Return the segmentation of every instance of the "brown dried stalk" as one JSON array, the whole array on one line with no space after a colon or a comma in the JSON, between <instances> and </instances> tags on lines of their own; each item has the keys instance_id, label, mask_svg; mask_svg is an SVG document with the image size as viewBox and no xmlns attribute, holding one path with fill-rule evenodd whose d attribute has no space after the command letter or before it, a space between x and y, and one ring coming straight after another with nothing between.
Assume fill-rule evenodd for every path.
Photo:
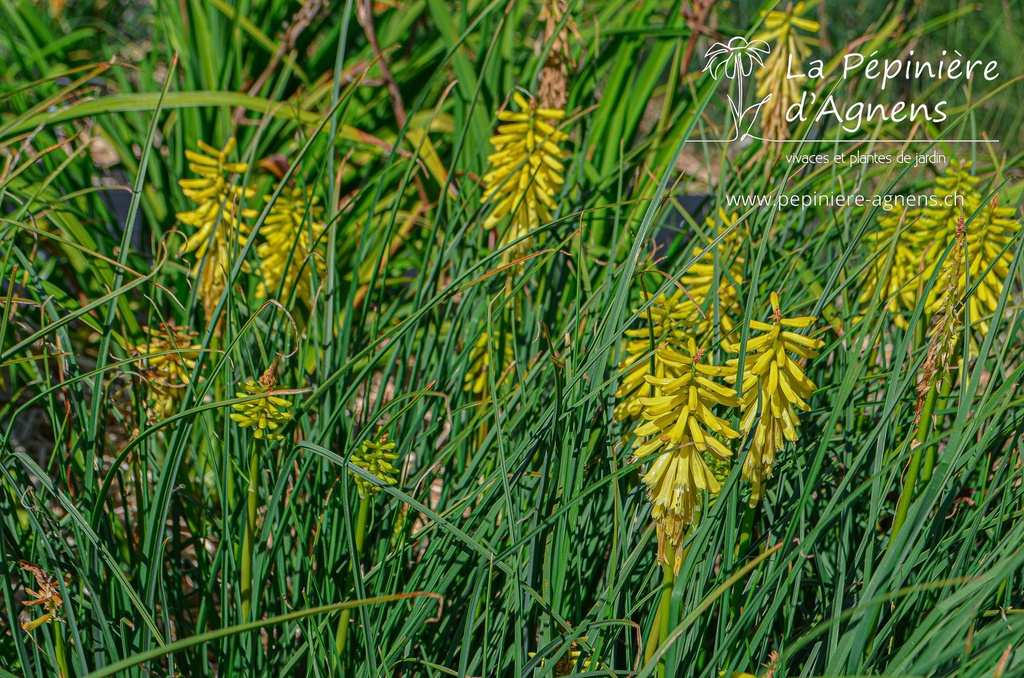
<instances>
[{"instance_id":1,"label":"brown dried stalk","mask_svg":"<svg viewBox=\"0 0 1024 678\"><path fill-rule=\"evenodd\" d=\"M566 105L569 77L569 72L577 66L570 50L570 33L577 41L583 42L571 13L566 19L568 5L566 0L546 0L543 4L538 18L545 23L543 42L538 44L538 50L545 44L551 45L541 72L538 96L541 108L564 109Z\"/></svg>"},{"instance_id":2,"label":"brown dried stalk","mask_svg":"<svg viewBox=\"0 0 1024 678\"><path fill-rule=\"evenodd\" d=\"M948 376L958 336L959 316L962 304L960 289L960 282L963 265L966 230L964 218L961 214L958 221L953 248L945 268L946 278L941 307L934 317L927 353L917 388L914 427L919 426L925 401L931 389L939 387L935 378L937 374L941 374L940 381Z\"/></svg>"}]
</instances>

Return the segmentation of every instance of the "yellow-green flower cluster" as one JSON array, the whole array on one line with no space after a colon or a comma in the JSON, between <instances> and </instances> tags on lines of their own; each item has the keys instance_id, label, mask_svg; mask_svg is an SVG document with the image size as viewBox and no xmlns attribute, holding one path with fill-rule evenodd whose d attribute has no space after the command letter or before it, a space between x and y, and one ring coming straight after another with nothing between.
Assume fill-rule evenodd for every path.
<instances>
[{"instance_id":1,"label":"yellow-green flower cluster","mask_svg":"<svg viewBox=\"0 0 1024 678\"><path fill-rule=\"evenodd\" d=\"M763 24L764 30L754 38L774 45L760 70L755 75L758 86L756 92L757 97L772 96L761 107L760 111L765 139L785 139L790 137L786 113L792 105L800 99L800 93L805 77L789 77L789 62L803 63L808 54L812 39L803 33L816 34L820 29L820 23L801 16L807 11L806 3L800 1L796 6L783 11L775 10L768 13Z\"/></svg>"},{"instance_id":2,"label":"yellow-green flower cluster","mask_svg":"<svg viewBox=\"0 0 1024 678\"><path fill-rule=\"evenodd\" d=\"M920 278L922 265L921 255L911 245L911 237L907 229L909 224L905 223L905 214L901 213L898 217L893 215L885 216L879 219L879 229L870 236L874 259L869 269L860 297L860 302L865 305L874 302L884 303L885 308L892 316L897 325L905 330L909 325L902 311L914 309L923 282Z\"/></svg>"},{"instance_id":3,"label":"yellow-green flower cluster","mask_svg":"<svg viewBox=\"0 0 1024 678\"><path fill-rule=\"evenodd\" d=\"M625 374L617 392L616 419L641 418L635 429L634 460L647 462L643 477L657 530L659 561L672 565L677 573L683 556L683 543L688 529L698 520L703 505L712 503L719 492L733 451L729 443L744 434L750 436L750 451L743 466L743 478L752 484L751 506L761 499L765 479L771 476L777 454L798 437L797 410L808 410L807 401L816 387L805 375L799 360L816 357L822 342L795 332L813 325L815 317L783 318L778 294L771 293L772 314L770 323L750 321L752 334L747 343L741 398L737 396L738 357L716 366L706 350L697 346L694 301L678 293L669 297L662 295L640 316L648 319L645 327L627 330L625 341L627 356L619 368ZM731 408L741 409L739 431L727 419ZM695 285L699 294L710 294L706 282L708 271L702 271L701 285ZM736 344L723 340L723 348L738 353ZM730 304L729 313L739 313L734 304ZM710 332L704 329L705 341L710 341Z\"/></svg>"},{"instance_id":4,"label":"yellow-green flower cluster","mask_svg":"<svg viewBox=\"0 0 1024 678\"><path fill-rule=\"evenodd\" d=\"M721 336L729 335L734 328L733 315L738 315L739 286L743 281L743 270L745 261L742 250L742 231L736 226L737 216L718 209L717 218L708 217L705 223L710 240L706 243L696 243L691 246L691 252L694 262L679 280L687 294L689 315L682 318L687 325L693 328L691 333L701 345L713 342L715 327L721 327ZM716 254L718 275L716 282ZM718 315L716 324L716 303Z\"/></svg>"},{"instance_id":5,"label":"yellow-green flower cluster","mask_svg":"<svg viewBox=\"0 0 1024 678\"><path fill-rule=\"evenodd\" d=\"M995 199L986 203L978 188L979 178L969 173L970 163L948 166L943 176L936 179L933 197L926 206L892 211L879 218L879 231L872 236L873 259L860 300L862 304L883 302L899 328L908 328L907 313L915 308L926 284L939 264L948 244L955 239L960 217L970 220L966 225L965 251L969 264L961 269L961 292L967 291L968 275L972 287L976 286L968 300L968 308L972 322L983 332L988 331L988 320L995 311L1008 275L1012 254L1004 248L1021 228L1013 207L1001 207ZM942 306L943 287L935 284L926 301L926 309L932 314ZM887 267L889 249L895 240L895 249L891 264Z\"/></svg>"},{"instance_id":6,"label":"yellow-green flower cluster","mask_svg":"<svg viewBox=\"0 0 1024 678\"><path fill-rule=\"evenodd\" d=\"M186 150L190 171L200 176L198 178L182 179L178 182L184 195L197 205L194 209L176 214L182 223L197 229L188 238L180 250L181 254L194 253L195 261L192 271L193 276L201 273L198 293L209 316L225 289L230 258L238 244L244 244L249 230L242 219L256 217L255 210L241 206L242 201L255 197L255 188L250 186L243 187L232 184L235 175L244 174L248 168L247 163L231 162L227 159L237 144L232 136L220 150L200 140L197 144L203 153Z\"/></svg>"},{"instance_id":7,"label":"yellow-green flower cluster","mask_svg":"<svg viewBox=\"0 0 1024 678\"><path fill-rule=\"evenodd\" d=\"M565 115L564 110L536 108L519 93L514 93L512 97L520 112L500 111L497 116L502 123L490 141L496 151L487 158L491 170L482 178L487 187L480 202L493 205L492 211L483 224L485 229L494 229L506 215L511 215L511 222L500 242L503 247L529 235L551 219L551 212L557 208L555 197L561 190L565 168L562 162L568 155L557 145L567 139L567 135L547 122L561 120ZM520 255L530 248L532 238L526 238L516 244L511 253L506 252L505 258Z\"/></svg>"},{"instance_id":8,"label":"yellow-green flower cluster","mask_svg":"<svg viewBox=\"0 0 1024 678\"><path fill-rule=\"evenodd\" d=\"M514 363L513 334L506 332L504 336L494 333L488 342L489 334L485 331L479 337L471 348L469 356L469 367L465 373L463 390L477 396L482 400L487 398L489 391L489 384L491 367L492 353L500 358L500 362L494 375L495 387L499 387L506 377L508 367Z\"/></svg>"},{"instance_id":9,"label":"yellow-green flower cluster","mask_svg":"<svg viewBox=\"0 0 1024 678\"><path fill-rule=\"evenodd\" d=\"M734 326L731 316L738 313L739 286L742 282L744 260L741 249L740 229L734 227L737 217L719 210L717 219L709 217L706 222L710 239L707 245L693 244L691 250L694 261L678 282L682 287L670 295L662 294L651 301L651 294L641 291L640 327L625 329L623 347L626 355L619 364L619 371L624 374L615 395L618 400L614 415L617 420L639 417L641 408L639 397L658 393L646 380L646 376L675 377L671 367L664 364L655 349L663 345L678 351L685 350L687 339L695 339L699 345L709 345L715 341L715 327L721 327L723 337L733 330ZM716 302L719 324L715 324ZM716 282L716 262L718 273Z\"/></svg>"},{"instance_id":10,"label":"yellow-green flower cluster","mask_svg":"<svg viewBox=\"0 0 1024 678\"><path fill-rule=\"evenodd\" d=\"M676 377L646 376L647 382L661 390L659 395L640 398L642 421L634 430L639 439L633 455L639 460L652 459L643 477L659 537L659 559L673 565L677 573L680 566L685 531L694 521L705 500L711 500L721 489L705 455L723 462L733 453L722 441L740 436L715 410L721 406L734 407L739 405L735 390L714 380L735 374L735 367L713 365L703 350L698 349L692 337L684 354L666 346L657 349L660 360L677 373Z\"/></svg>"},{"instance_id":11,"label":"yellow-green flower cluster","mask_svg":"<svg viewBox=\"0 0 1024 678\"><path fill-rule=\"evenodd\" d=\"M183 397L191 379L201 347L195 343L196 333L170 323L160 323L158 328L144 328L148 335L148 342L134 347L137 353L145 359L143 373L148 389L149 412L151 421L163 420L174 414Z\"/></svg>"},{"instance_id":12,"label":"yellow-green flower cluster","mask_svg":"<svg viewBox=\"0 0 1024 678\"><path fill-rule=\"evenodd\" d=\"M322 279L326 271L326 262L320 246L325 225L321 219L324 210L317 197L312 194L312 189L303 190L295 186L290 190L284 190L273 204L259 232L264 241L257 247L263 278L257 289L256 296L261 299L273 296L285 301L290 300L293 294L310 308L313 304L314 270L318 281ZM266 196L265 201L270 202L272 196Z\"/></svg>"},{"instance_id":13,"label":"yellow-green flower cluster","mask_svg":"<svg viewBox=\"0 0 1024 678\"><path fill-rule=\"evenodd\" d=\"M750 504L754 505L762 498L764 481L771 477L777 454L783 450L787 441L796 442L798 438L798 410L810 410L807 401L817 387L805 374L799 360L816 358L823 342L792 331L811 327L816 320L813 316L786 318L782 314L779 296L771 292L771 323L750 320L750 330L754 332L747 341L742 384L742 409L740 429L744 434L755 433L743 466L743 479L751 483L752 489ZM735 375L738 362L737 358L729 361Z\"/></svg>"},{"instance_id":14,"label":"yellow-green flower cluster","mask_svg":"<svg viewBox=\"0 0 1024 678\"><path fill-rule=\"evenodd\" d=\"M367 440L362 443L361 448L352 454L352 463L363 469L386 485L396 485L398 472L392 463L398 456L394 451L396 444L388 439L387 433L378 434L377 440ZM361 497L368 497L380 492L381 487L350 471L354 479Z\"/></svg>"},{"instance_id":15,"label":"yellow-green flower cluster","mask_svg":"<svg viewBox=\"0 0 1024 678\"><path fill-rule=\"evenodd\" d=\"M689 301L682 289L671 295L661 294L651 302L651 295L641 291L642 306L649 306L639 314L643 324L639 327L625 330L623 346L626 355L619 364L619 370L624 373L615 395L618 401L614 413L616 420L636 419L643 408L639 398L659 393L647 381L648 376L659 377L677 376L660 358L655 348L662 345L678 349L685 346L687 335L683 328L682 319L690 316Z\"/></svg>"},{"instance_id":16,"label":"yellow-green flower cluster","mask_svg":"<svg viewBox=\"0 0 1024 678\"><path fill-rule=\"evenodd\" d=\"M195 209L177 214L181 222L196 229L181 248L181 254L195 253L195 263L191 273L200 276L198 294L208 315L212 312L224 291L231 257L235 250L246 242L252 228L245 222L258 216L255 209L240 206L257 195L255 187L234 185L235 178L248 170L248 164L228 160L237 143L230 137L221 150L199 140L200 152L186 151L190 169L198 177L178 181L185 196L197 204ZM315 291L313 282L325 277L326 257L323 251L322 235L326 227L322 220L324 209L312 190L290 187L283 190L275 201L270 195L263 198L271 205L260 231L261 239L256 249L263 275L255 293L258 300L273 296L285 303L294 298L311 308ZM287 169L276 157L259 164L281 180ZM241 270L249 272L250 266L245 262Z\"/></svg>"},{"instance_id":17,"label":"yellow-green flower cluster","mask_svg":"<svg viewBox=\"0 0 1024 678\"><path fill-rule=\"evenodd\" d=\"M950 195L949 202L955 203L957 195L963 199L962 209L940 207L923 207L920 222L931 230L935 239L944 245L957 238L960 216L970 219L980 207L980 211L965 227L965 249L969 266L960 266L960 290L967 290L968 275L972 286L976 286L968 300L968 309L971 321L984 333L988 332L988 320L996 310L1007 279L1013 251L1006 247L1022 227L1014 207L1000 206L997 200L985 201L978 188L979 178L970 174L966 164L956 168L949 166L944 176L936 180L936 195L940 197L940 203L948 202L945 196ZM942 285L936 285L929 296L928 311L935 314L942 306ZM937 260L943 252L939 251L934 255Z\"/></svg>"},{"instance_id":18,"label":"yellow-green flower cluster","mask_svg":"<svg viewBox=\"0 0 1024 678\"><path fill-rule=\"evenodd\" d=\"M276 431L293 417L287 410L293 405L290 401L270 393L276 385L273 366L262 375L258 381L251 378L241 385L242 391L236 392L236 398L251 398L231 406L236 411L230 414L230 418L243 427L253 429L253 435L257 440L278 441L283 439L283 435Z\"/></svg>"}]
</instances>

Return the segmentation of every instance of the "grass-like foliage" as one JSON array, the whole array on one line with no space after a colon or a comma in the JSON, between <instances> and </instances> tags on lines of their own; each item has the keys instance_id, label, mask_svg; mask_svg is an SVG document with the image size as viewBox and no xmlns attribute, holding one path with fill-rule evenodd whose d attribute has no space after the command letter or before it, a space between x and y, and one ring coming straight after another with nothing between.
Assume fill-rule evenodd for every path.
<instances>
[{"instance_id":1,"label":"grass-like foliage","mask_svg":"<svg viewBox=\"0 0 1024 678\"><path fill-rule=\"evenodd\" d=\"M0 1L0 676L748 676L1007 676L1024 674L1024 486L1024 246L1022 210L1024 6L1016 2L663 1L223 0ZM998 61L997 79L895 78L883 89L866 64L846 70L849 52L896 60L952 59ZM944 105L945 119L794 119L786 111L811 95L817 102ZM741 205L731 198L867 195L864 204ZM847 158L799 163L795 155Z\"/></svg>"}]
</instances>

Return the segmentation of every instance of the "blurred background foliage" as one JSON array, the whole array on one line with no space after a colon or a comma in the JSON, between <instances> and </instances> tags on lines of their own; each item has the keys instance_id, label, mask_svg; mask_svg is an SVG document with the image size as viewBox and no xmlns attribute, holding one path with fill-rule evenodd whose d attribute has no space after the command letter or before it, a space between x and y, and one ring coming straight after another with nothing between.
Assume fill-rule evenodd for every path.
<instances>
[{"instance_id":1,"label":"blurred background foliage","mask_svg":"<svg viewBox=\"0 0 1024 678\"><path fill-rule=\"evenodd\" d=\"M951 161L970 160L984 199L1016 209L1007 274L987 330L964 329L956 372L924 430L914 422L917 380L928 354L927 292L941 284L938 271L912 274L916 297L899 322L861 289L896 242L874 240L880 209L729 209L724 196L760 193L928 193L945 165L796 168L763 143L702 144L729 135L725 88L702 71L712 41L758 34L765 14L788 3L747 1L525 2L418 0L176 0L79 2L0 0L0 289L4 311L0 331L0 676L145 675L655 675L1013 675L1021 670L1024 525L1021 521L1022 246L1020 231L1024 10L1022 4L856 0L787 7L821 24L807 44L826 61L853 49L893 56L953 49L1003 65L995 85L915 84L890 96L951 100L950 121L915 131L919 138L990 136L998 146L934 144ZM643 657L659 607L661 574L629 426L613 420L622 331L643 322L642 292L672 291L717 233L704 219L727 210L744 233L738 326L767 318L769 291L781 293L788 315L819 315L825 348L806 368L818 387L799 442L780 459L761 506L750 513L737 462L692 536L667 609L655 662ZM509 261L483 223L493 206L480 203L497 116L517 90L539 95L545 67L563 74L567 161L557 208L528 253ZM175 216L194 207L178 188L200 139L220 149L232 135L257 217L225 260L230 284L208 307L180 247L193 231ZM266 199L294 188L311 189L325 208L314 299L258 299L260 233L269 214ZM169 416L153 417L140 354L162 322L191 330L192 379ZM262 448L228 416L242 382L273 366L292 415L280 443ZM361 505L352 456L385 431L395 443L399 480ZM908 462L923 444L936 465L905 494L912 499L903 529L891 530ZM26 589L46 583L62 620L27 631ZM243 562L250 470L256 467L259 531L251 566ZM850 100L877 98L876 85L861 78L840 86ZM835 125L794 127L794 138L825 138ZM351 617L345 651L336 650L339 615ZM239 600L243 573L252 575L252 609ZM907 130L884 124L871 133L899 139ZM170 342L165 354L184 357L186 347ZM346 599L367 603L342 614Z\"/></svg>"}]
</instances>

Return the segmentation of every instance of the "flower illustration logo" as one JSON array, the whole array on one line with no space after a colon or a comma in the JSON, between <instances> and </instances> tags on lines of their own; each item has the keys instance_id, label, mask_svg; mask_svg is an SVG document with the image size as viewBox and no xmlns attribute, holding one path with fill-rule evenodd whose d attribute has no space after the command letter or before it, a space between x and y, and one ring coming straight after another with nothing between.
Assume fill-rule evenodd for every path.
<instances>
[{"instance_id":1,"label":"flower illustration logo","mask_svg":"<svg viewBox=\"0 0 1024 678\"><path fill-rule=\"evenodd\" d=\"M705 55L707 62L704 70L709 72L716 81L723 72L726 78L732 79L749 76L753 70L753 64L757 63L759 67L763 67L763 56L767 56L772 50L766 41L758 40L749 41L740 35L730 39L728 43L716 42L710 47Z\"/></svg>"},{"instance_id":2,"label":"flower illustration logo","mask_svg":"<svg viewBox=\"0 0 1024 678\"><path fill-rule=\"evenodd\" d=\"M760 68L764 66L763 58L772 52L770 45L762 40L748 40L740 35L730 39L727 43L719 42L714 43L705 54L706 64L703 70L709 73L716 81L723 73L726 79L737 81L737 101L733 101L732 97L727 95L730 109L734 117L735 137L727 141L734 141L750 136L749 131L757 117L757 111L773 96L769 93L764 99L746 108L742 108L744 100L743 93L743 80L752 74L755 62ZM746 131L741 133L742 124L747 115L751 115L750 123L746 125Z\"/></svg>"}]
</instances>

